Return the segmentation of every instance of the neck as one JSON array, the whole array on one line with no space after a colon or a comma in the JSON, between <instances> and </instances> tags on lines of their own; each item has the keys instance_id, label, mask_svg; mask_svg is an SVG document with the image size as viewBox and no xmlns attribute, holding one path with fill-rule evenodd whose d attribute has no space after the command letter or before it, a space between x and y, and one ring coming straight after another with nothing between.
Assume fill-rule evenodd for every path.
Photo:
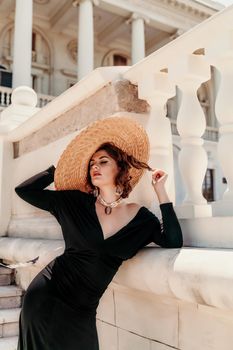
<instances>
[{"instance_id":1,"label":"neck","mask_svg":"<svg viewBox=\"0 0 233 350\"><path fill-rule=\"evenodd\" d=\"M117 200L120 196L116 194L115 193L115 188L101 188L100 191L100 195L107 203L111 203Z\"/></svg>"}]
</instances>

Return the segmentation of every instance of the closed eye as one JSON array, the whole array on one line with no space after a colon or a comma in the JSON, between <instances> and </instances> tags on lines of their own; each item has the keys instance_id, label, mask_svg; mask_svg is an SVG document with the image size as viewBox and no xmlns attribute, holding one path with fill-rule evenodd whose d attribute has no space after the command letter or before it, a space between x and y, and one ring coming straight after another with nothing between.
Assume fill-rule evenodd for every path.
<instances>
[{"instance_id":1,"label":"closed eye","mask_svg":"<svg viewBox=\"0 0 233 350\"><path fill-rule=\"evenodd\" d=\"M100 161L100 164L104 164L109 162L107 160L105 161ZM95 164L93 163L91 163L90 166L91 167Z\"/></svg>"}]
</instances>

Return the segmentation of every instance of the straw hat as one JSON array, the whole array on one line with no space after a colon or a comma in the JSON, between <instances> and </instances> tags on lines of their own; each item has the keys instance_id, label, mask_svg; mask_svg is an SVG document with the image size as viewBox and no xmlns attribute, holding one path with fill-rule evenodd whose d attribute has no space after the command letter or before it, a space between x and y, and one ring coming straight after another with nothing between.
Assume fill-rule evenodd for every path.
<instances>
[{"instance_id":1,"label":"straw hat","mask_svg":"<svg viewBox=\"0 0 233 350\"><path fill-rule=\"evenodd\" d=\"M149 158L149 140L145 130L141 125L131 118L127 117L109 117L104 119L93 122L79 133L68 145L60 157L54 175L54 184L56 190L68 190L77 189L87 193L86 183L89 161L100 145L106 142L110 142L125 152L129 155L133 155L136 159L147 163ZM144 173L144 169L136 169L131 167L128 174L132 176L131 183L132 188L136 185Z\"/></svg>"}]
</instances>

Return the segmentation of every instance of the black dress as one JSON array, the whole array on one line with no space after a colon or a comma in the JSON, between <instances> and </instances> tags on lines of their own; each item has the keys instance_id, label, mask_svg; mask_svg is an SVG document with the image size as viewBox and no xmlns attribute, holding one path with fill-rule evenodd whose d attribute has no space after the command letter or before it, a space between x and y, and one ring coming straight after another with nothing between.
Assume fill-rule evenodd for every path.
<instances>
[{"instance_id":1,"label":"black dress","mask_svg":"<svg viewBox=\"0 0 233 350\"><path fill-rule=\"evenodd\" d=\"M48 211L55 217L61 226L65 244L64 253L53 260L32 280L25 293L20 314L18 350L99 350L99 345L96 324L96 310L102 295L113 278L123 261L132 257L143 247L152 242L167 248L178 248L183 246L182 232L178 220L174 211L172 202L160 204L162 215L162 225L156 216L145 207L141 207L133 219L112 236L104 239L103 232L95 210L95 204L96 198L92 195L76 190L63 190L59 191L44 189L53 182L55 167L52 165L47 169L31 177L16 187L15 191L22 199L35 206Z\"/></svg>"}]
</instances>

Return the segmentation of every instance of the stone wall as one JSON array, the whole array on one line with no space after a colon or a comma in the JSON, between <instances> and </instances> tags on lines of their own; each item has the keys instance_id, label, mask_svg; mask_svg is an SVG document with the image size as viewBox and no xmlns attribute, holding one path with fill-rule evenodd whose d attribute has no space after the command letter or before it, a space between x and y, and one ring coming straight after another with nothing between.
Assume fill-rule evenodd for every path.
<instances>
[{"instance_id":1,"label":"stone wall","mask_svg":"<svg viewBox=\"0 0 233 350\"><path fill-rule=\"evenodd\" d=\"M97 310L97 328L99 336L100 350L169 350L173 349L186 350L232 350L233 338L233 311L223 310L205 305L185 302L178 299L171 298L124 287L114 283L111 283L103 295Z\"/></svg>"}]
</instances>

